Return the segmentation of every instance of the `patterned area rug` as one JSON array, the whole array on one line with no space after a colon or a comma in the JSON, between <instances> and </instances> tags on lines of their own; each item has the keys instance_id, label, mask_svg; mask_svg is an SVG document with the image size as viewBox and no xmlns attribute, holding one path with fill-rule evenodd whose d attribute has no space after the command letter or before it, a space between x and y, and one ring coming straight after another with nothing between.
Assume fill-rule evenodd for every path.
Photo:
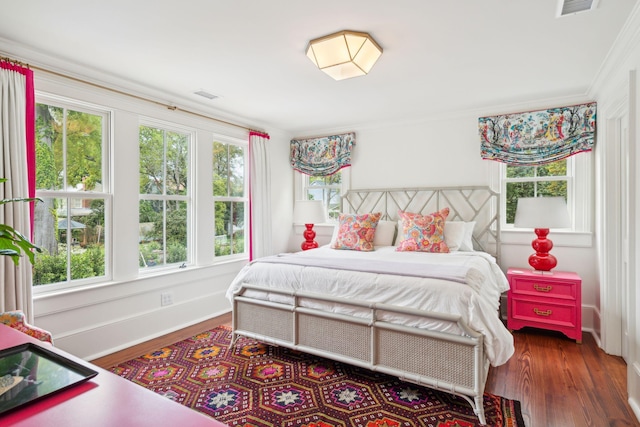
<instances>
[{"instance_id":1,"label":"patterned area rug","mask_svg":"<svg viewBox=\"0 0 640 427\"><path fill-rule=\"evenodd\" d=\"M206 414L230 426L251 427L341 427L478 426L479 422L468 403L459 397L401 381L393 377L303 353L269 345L245 338L239 340L234 350L229 349L231 330L225 325L111 368L113 372L177 402ZM486 393L483 398L488 426L524 427L519 402Z\"/></svg>"}]
</instances>

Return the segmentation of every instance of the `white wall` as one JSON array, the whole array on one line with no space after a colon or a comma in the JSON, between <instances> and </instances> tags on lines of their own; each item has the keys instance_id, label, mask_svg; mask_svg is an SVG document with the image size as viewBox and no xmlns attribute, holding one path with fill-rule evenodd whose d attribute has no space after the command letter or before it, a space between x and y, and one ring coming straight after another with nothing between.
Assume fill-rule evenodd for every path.
<instances>
[{"instance_id":1,"label":"white wall","mask_svg":"<svg viewBox=\"0 0 640 427\"><path fill-rule=\"evenodd\" d=\"M490 185L490 162L481 160L479 139L477 135L477 114L446 119L393 125L382 128L370 128L356 129L357 144L354 149L351 176L351 188L380 188L431 187L465 185Z\"/></svg>"}]
</instances>

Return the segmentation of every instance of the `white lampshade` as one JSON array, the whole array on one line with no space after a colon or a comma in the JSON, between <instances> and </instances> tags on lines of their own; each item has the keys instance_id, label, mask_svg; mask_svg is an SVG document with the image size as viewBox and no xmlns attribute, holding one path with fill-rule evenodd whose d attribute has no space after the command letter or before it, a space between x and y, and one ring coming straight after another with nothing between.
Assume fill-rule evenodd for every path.
<instances>
[{"instance_id":1,"label":"white lampshade","mask_svg":"<svg viewBox=\"0 0 640 427\"><path fill-rule=\"evenodd\" d=\"M568 212L566 203L563 197L533 197L531 198L519 198L517 202L517 207L515 217L514 226L520 228L567 228L571 227L571 223Z\"/></svg>"},{"instance_id":2,"label":"white lampshade","mask_svg":"<svg viewBox=\"0 0 640 427\"><path fill-rule=\"evenodd\" d=\"M301 224L314 224L323 223L326 221L325 210L322 201L310 200L300 200L295 202L293 218L294 223Z\"/></svg>"},{"instance_id":3,"label":"white lampshade","mask_svg":"<svg viewBox=\"0 0 640 427\"><path fill-rule=\"evenodd\" d=\"M342 31L309 41L306 53L310 60L321 70L336 80L340 80L368 74L371 69L382 53L382 49L368 33L349 31Z\"/></svg>"}]
</instances>

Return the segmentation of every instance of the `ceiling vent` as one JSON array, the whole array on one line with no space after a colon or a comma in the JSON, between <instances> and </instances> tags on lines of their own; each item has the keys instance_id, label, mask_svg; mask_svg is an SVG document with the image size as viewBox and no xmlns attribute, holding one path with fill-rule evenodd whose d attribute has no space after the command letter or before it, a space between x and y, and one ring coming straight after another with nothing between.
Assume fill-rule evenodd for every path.
<instances>
[{"instance_id":1,"label":"ceiling vent","mask_svg":"<svg viewBox=\"0 0 640 427\"><path fill-rule=\"evenodd\" d=\"M575 14L581 12L592 10L597 7L598 0L559 0L558 12L558 16L563 16Z\"/></svg>"},{"instance_id":2,"label":"ceiling vent","mask_svg":"<svg viewBox=\"0 0 640 427\"><path fill-rule=\"evenodd\" d=\"M199 91L195 91L194 94L197 95L201 96L210 100L213 100L218 98L220 97L204 90L197 90Z\"/></svg>"}]
</instances>

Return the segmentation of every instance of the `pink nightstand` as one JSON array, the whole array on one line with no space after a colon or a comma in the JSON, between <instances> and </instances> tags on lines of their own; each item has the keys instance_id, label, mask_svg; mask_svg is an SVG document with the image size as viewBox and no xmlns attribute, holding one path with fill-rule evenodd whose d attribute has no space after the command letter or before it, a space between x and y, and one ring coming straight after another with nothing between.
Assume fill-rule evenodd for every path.
<instances>
[{"instance_id":1,"label":"pink nightstand","mask_svg":"<svg viewBox=\"0 0 640 427\"><path fill-rule=\"evenodd\" d=\"M558 331L573 339L578 343L582 343L581 318L581 279L576 273L556 271L542 273L527 269L509 268L507 274L510 286L508 294L508 318L507 325L510 330L517 330L527 326Z\"/></svg>"}]
</instances>

